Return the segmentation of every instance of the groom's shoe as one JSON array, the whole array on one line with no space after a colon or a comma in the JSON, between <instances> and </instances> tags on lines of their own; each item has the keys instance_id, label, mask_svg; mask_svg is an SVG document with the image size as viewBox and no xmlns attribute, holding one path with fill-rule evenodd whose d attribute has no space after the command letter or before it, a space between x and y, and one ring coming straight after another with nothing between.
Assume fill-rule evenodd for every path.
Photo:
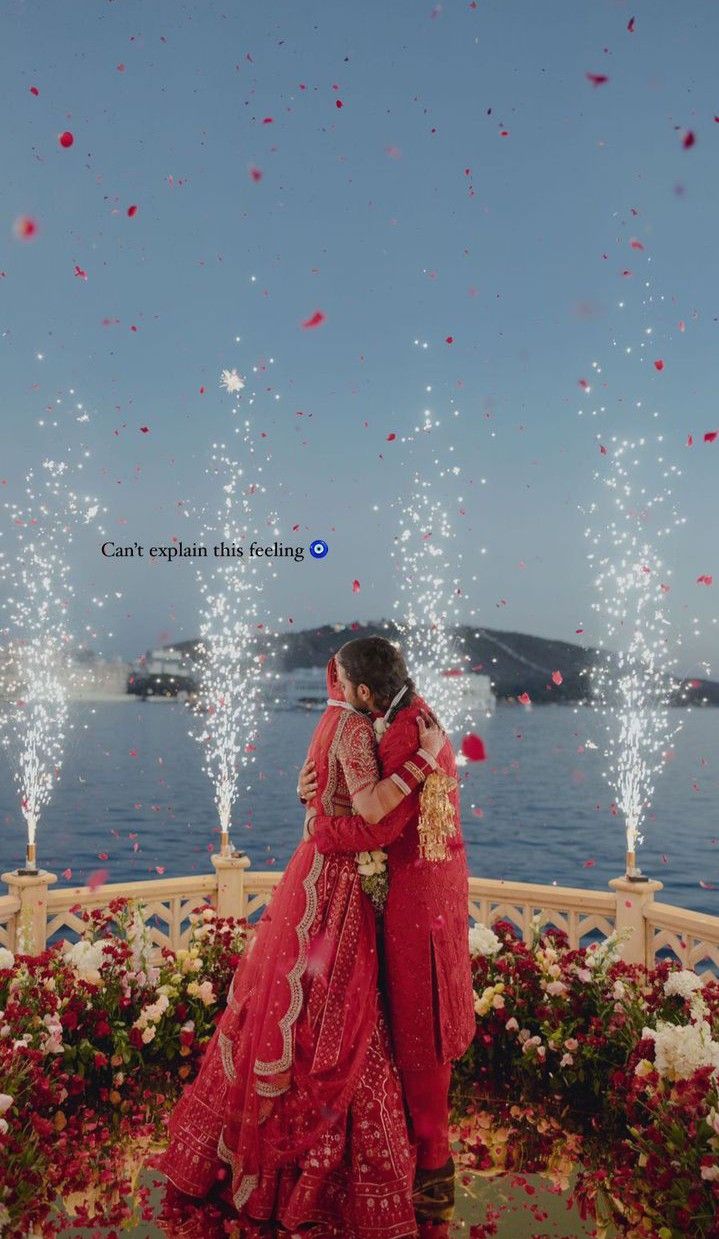
<instances>
[{"instance_id":1,"label":"groom's shoe","mask_svg":"<svg viewBox=\"0 0 719 1239\"><path fill-rule=\"evenodd\" d=\"M421 1239L443 1239L448 1232L448 1224L453 1215L455 1198L455 1166L451 1156L444 1166L433 1170L417 1169L413 1194L413 1201L416 1218L420 1228Z\"/></svg>"}]
</instances>

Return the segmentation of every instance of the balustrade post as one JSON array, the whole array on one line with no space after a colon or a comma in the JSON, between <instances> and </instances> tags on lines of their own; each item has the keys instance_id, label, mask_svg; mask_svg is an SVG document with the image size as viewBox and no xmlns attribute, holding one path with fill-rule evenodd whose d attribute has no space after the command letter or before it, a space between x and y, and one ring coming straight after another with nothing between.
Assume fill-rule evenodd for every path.
<instances>
[{"instance_id":1,"label":"balustrade post","mask_svg":"<svg viewBox=\"0 0 719 1239\"><path fill-rule=\"evenodd\" d=\"M627 963L634 964L651 965L646 918L646 912L649 906L653 902L655 893L663 889L663 882L655 880L640 882L633 882L625 876L610 880L609 885L615 893L616 899L615 928L619 934L628 929L632 931L628 940L622 943L620 950L621 958Z\"/></svg>"},{"instance_id":2,"label":"balustrade post","mask_svg":"<svg viewBox=\"0 0 719 1239\"><path fill-rule=\"evenodd\" d=\"M11 894L20 900L20 908L13 918L13 929L11 937L11 948L15 954L39 955L45 950L47 939L47 894L49 886L57 881L57 875L45 870L40 870L36 873L22 874L17 871L2 873L2 880L6 883Z\"/></svg>"},{"instance_id":3,"label":"balustrade post","mask_svg":"<svg viewBox=\"0 0 719 1239\"><path fill-rule=\"evenodd\" d=\"M250 859L244 852L237 852L229 855L213 854L211 860L216 870L218 880L217 903L217 912L219 916L241 918L245 915L244 871L250 866Z\"/></svg>"}]
</instances>

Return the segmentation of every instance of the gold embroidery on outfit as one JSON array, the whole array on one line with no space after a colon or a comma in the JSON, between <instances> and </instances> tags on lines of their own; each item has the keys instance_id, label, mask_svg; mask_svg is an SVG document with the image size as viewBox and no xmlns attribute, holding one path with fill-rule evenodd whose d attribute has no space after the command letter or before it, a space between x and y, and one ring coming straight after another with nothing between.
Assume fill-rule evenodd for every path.
<instances>
[{"instance_id":1,"label":"gold embroidery on outfit","mask_svg":"<svg viewBox=\"0 0 719 1239\"><path fill-rule=\"evenodd\" d=\"M371 722L367 717L359 714L347 715L346 725L342 728L337 753L345 778L350 799L366 787L374 785L378 780L378 766L376 752L376 744Z\"/></svg>"},{"instance_id":2,"label":"gold embroidery on outfit","mask_svg":"<svg viewBox=\"0 0 719 1239\"><path fill-rule=\"evenodd\" d=\"M457 780L439 771L434 771L427 779L420 794L419 837L419 854L422 859L433 861L446 861L449 857L447 841L457 833L457 827L454 807L449 794L457 785Z\"/></svg>"},{"instance_id":3,"label":"gold embroidery on outfit","mask_svg":"<svg viewBox=\"0 0 719 1239\"><path fill-rule=\"evenodd\" d=\"M220 1031L218 1039L222 1063L226 1078L230 1082L234 1082L236 1078L232 1054L233 1048L232 1041L224 1032Z\"/></svg>"},{"instance_id":4,"label":"gold embroidery on outfit","mask_svg":"<svg viewBox=\"0 0 719 1239\"><path fill-rule=\"evenodd\" d=\"M287 979L290 987L291 1001L287 1011L280 1021L280 1026L283 1038L283 1052L280 1058L271 1062L256 1060L254 1066L254 1074L259 1075L276 1075L288 1069L292 1063L291 1030L301 1011L303 1000L301 978L307 967L309 929L315 917L317 906L317 898L316 885L322 870L324 857L316 850L312 867L303 884L307 899L305 912L296 930L300 948L297 960Z\"/></svg>"}]
</instances>

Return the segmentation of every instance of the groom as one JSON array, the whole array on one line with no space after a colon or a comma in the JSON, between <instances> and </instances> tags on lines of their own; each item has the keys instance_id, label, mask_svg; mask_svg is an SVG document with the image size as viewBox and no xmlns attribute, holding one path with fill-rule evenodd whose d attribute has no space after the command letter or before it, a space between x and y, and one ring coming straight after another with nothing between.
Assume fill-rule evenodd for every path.
<instances>
[{"instance_id":1,"label":"groom","mask_svg":"<svg viewBox=\"0 0 719 1239\"><path fill-rule=\"evenodd\" d=\"M308 811L308 827L320 853L370 851L384 847L388 856L389 892L384 913L385 982L394 1050L417 1148L415 1207L422 1237L445 1239L454 1204L454 1169L448 1138L448 1095L452 1061L463 1054L475 1034L475 1021L468 941L468 874L461 830L455 759L448 739L437 758L438 768L418 794L406 795L399 806L375 825L358 816L328 816ZM336 655L339 679L346 701L374 717L381 777L393 776L416 752L417 717L432 712L414 689L401 652L382 636L350 640ZM303 802L311 802L317 786L313 763L306 760L300 773L298 791Z\"/></svg>"}]
</instances>

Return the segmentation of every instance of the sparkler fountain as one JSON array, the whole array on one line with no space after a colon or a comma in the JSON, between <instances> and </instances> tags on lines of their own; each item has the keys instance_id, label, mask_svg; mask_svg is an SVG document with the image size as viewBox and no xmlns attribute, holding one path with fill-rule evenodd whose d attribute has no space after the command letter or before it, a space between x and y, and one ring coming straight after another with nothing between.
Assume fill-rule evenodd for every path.
<instances>
[{"instance_id":1,"label":"sparkler fountain","mask_svg":"<svg viewBox=\"0 0 719 1239\"><path fill-rule=\"evenodd\" d=\"M204 713L204 725L199 734L189 733L204 746L203 768L214 788L220 827L220 856L233 856L230 838L232 808L237 798L240 769L254 761L254 744L260 723L268 716L261 693L263 666L270 654L259 651L260 634L267 631L259 621L258 600L264 586L257 564L243 556L225 557L218 555L210 571L198 569L197 576L202 599L200 621L202 662L198 708ZM224 498L215 516L205 528L203 542L230 547L257 536L254 511L257 496L266 493L261 482L246 479L243 467L229 455L226 445L214 443L208 472L221 487ZM244 455L254 466L256 454L248 420L242 428ZM245 384L234 371L223 372L223 384L229 392L239 392ZM258 464L255 471L260 475L263 467Z\"/></svg>"},{"instance_id":2,"label":"sparkler fountain","mask_svg":"<svg viewBox=\"0 0 719 1239\"><path fill-rule=\"evenodd\" d=\"M395 621L400 633L408 665L421 684L423 693L432 704L448 734L470 724L471 716L463 700L462 677L468 656L459 649L452 629L459 625L458 601L463 592L461 582L462 556L456 547L456 536L449 517L441 502L434 498L430 481L416 470L411 492L400 508L399 529L391 555L396 567L400 593L393 606L399 617ZM444 467L435 458L434 471L440 478L460 476L459 466ZM422 427L416 427L416 434L429 434L438 424L427 409Z\"/></svg>"},{"instance_id":3,"label":"sparkler fountain","mask_svg":"<svg viewBox=\"0 0 719 1239\"><path fill-rule=\"evenodd\" d=\"M44 460L45 481L37 486L32 470L26 477L27 508L5 503L17 533L18 550L14 559L0 558L0 573L11 591L2 608L10 620L5 632L12 641L12 661L6 686L7 701L0 715L1 746L14 757L17 752L14 775L27 828L26 864L20 875L37 875L37 830L42 810L47 805L58 780L63 761L68 715L68 672L63 662L74 641L70 628L74 594L68 558L75 526L93 522L100 509L96 500L76 494L70 485L73 469L66 461ZM80 461L74 471L83 469Z\"/></svg>"},{"instance_id":4,"label":"sparkler fountain","mask_svg":"<svg viewBox=\"0 0 719 1239\"><path fill-rule=\"evenodd\" d=\"M670 483L682 473L659 456L658 463L664 479L664 489L651 496L651 489L640 485L636 475L650 446L642 437L636 441L613 439L608 475L602 479L610 508L603 525L584 531L593 546L587 557L597 573L595 580L598 599L592 604L602 623L604 658L594 672L596 695L608 737L606 753L609 763L604 775L613 788L618 809L626 824L626 877L633 882L647 881L636 865L636 847L644 841L639 829L654 792L654 780L663 767L663 755L683 724L681 718L674 723L669 720L669 702L679 683L671 678L681 641L665 611L671 570L664 567L650 539L653 534L660 541L685 520L678 514ZM605 643L621 643L613 653L605 649ZM602 505L594 501L589 513L598 513Z\"/></svg>"}]
</instances>

